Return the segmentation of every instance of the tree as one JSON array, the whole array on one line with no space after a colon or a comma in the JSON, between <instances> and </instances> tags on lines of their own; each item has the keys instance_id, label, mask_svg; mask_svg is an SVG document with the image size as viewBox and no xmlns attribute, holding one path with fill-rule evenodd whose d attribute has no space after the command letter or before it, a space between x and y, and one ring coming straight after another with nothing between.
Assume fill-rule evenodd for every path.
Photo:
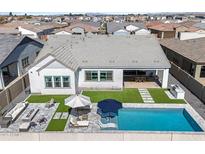
<instances>
[{"instance_id":1,"label":"tree","mask_svg":"<svg viewBox=\"0 0 205 154\"><path fill-rule=\"evenodd\" d=\"M11 13L10 11L9 16L13 16L12 11Z\"/></svg>"}]
</instances>

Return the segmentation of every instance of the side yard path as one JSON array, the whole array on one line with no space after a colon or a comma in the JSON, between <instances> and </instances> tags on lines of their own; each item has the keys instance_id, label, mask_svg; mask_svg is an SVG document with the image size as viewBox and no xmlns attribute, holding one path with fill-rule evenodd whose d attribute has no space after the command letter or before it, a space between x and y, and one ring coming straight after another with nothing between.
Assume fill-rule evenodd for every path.
<instances>
[{"instance_id":1,"label":"side yard path","mask_svg":"<svg viewBox=\"0 0 205 154\"><path fill-rule=\"evenodd\" d=\"M64 129L66 125L68 118L68 113L69 107L64 105L64 99L68 97L68 95L32 95L26 100L30 103L45 103L51 100L51 98L54 98L55 102L59 103L59 105L55 113L52 118L52 119L49 123L48 127L47 127L46 131L64 131Z\"/></svg>"},{"instance_id":2,"label":"side yard path","mask_svg":"<svg viewBox=\"0 0 205 154\"><path fill-rule=\"evenodd\" d=\"M190 105L197 111L200 115L201 116L205 119L205 104L200 100L192 93L184 86L176 79L170 74L169 75L169 84L178 84L185 92L185 98Z\"/></svg>"}]
</instances>

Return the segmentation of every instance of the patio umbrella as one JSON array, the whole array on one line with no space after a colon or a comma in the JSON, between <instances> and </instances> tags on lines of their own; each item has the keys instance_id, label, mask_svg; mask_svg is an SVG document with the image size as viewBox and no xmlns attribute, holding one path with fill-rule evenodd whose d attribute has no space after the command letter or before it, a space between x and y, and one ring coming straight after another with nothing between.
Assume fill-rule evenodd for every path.
<instances>
[{"instance_id":1,"label":"patio umbrella","mask_svg":"<svg viewBox=\"0 0 205 154\"><path fill-rule=\"evenodd\" d=\"M122 103L116 100L112 99L108 99L98 102L98 107L102 112L103 114L101 115L106 115L112 117L116 115L118 115L118 110L122 108Z\"/></svg>"},{"instance_id":2,"label":"patio umbrella","mask_svg":"<svg viewBox=\"0 0 205 154\"><path fill-rule=\"evenodd\" d=\"M72 108L78 108L82 107L89 106L91 105L91 101L89 97L82 95L73 95L65 99L65 105L70 106Z\"/></svg>"}]
</instances>

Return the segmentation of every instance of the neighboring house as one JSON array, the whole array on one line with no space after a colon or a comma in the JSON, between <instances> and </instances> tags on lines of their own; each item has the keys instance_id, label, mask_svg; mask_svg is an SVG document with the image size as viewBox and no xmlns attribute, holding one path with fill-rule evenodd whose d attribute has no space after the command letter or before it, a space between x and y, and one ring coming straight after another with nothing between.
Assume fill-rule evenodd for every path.
<instances>
[{"instance_id":1,"label":"neighboring house","mask_svg":"<svg viewBox=\"0 0 205 154\"><path fill-rule=\"evenodd\" d=\"M160 23L162 24L158 24L153 26L148 27L148 28L151 32L151 34L155 34L157 37L158 38L164 39L165 38L175 38L176 33L175 28L175 27L179 25L175 24L165 23Z\"/></svg>"},{"instance_id":2,"label":"neighboring house","mask_svg":"<svg viewBox=\"0 0 205 154\"><path fill-rule=\"evenodd\" d=\"M137 23L139 22L132 23L122 22L124 23L109 22L106 24L107 34L120 35L128 35L133 34L137 35L137 34L141 35L150 34L150 32L145 28L143 23Z\"/></svg>"},{"instance_id":3,"label":"neighboring house","mask_svg":"<svg viewBox=\"0 0 205 154\"><path fill-rule=\"evenodd\" d=\"M1 26L0 29L0 35L3 35L1 34L6 35L20 35L20 33L17 29L9 27Z\"/></svg>"},{"instance_id":4,"label":"neighboring house","mask_svg":"<svg viewBox=\"0 0 205 154\"><path fill-rule=\"evenodd\" d=\"M53 32L56 35L84 35L88 33L96 34L99 33L100 27L100 23L88 22L80 22L76 23L71 23L70 26L64 28L58 29Z\"/></svg>"},{"instance_id":5,"label":"neighboring house","mask_svg":"<svg viewBox=\"0 0 205 154\"><path fill-rule=\"evenodd\" d=\"M163 23L152 26L149 26L148 28L151 32L151 33L156 35L158 39L159 38L161 39L170 38L180 38L180 33L183 32L203 32L200 29L195 27L190 24L192 23L188 23L184 22L186 23L175 24L177 23Z\"/></svg>"},{"instance_id":6,"label":"neighboring house","mask_svg":"<svg viewBox=\"0 0 205 154\"><path fill-rule=\"evenodd\" d=\"M199 23L197 23L193 25L195 27L202 30L205 30L205 23L201 22Z\"/></svg>"},{"instance_id":7,"label":"neighboring house","mask_svg":"<svg viewBox=\"0 0 205 154\"><path fill-rule=\"evenodd\" d=\"M161 45L165 52L165 53L170 61L172 62L195 78L195 79L199 81L204 85L205 85L205 38L197 38L199 39L184 40L184 41L177 39L167 39L161 40Z\"/></svg>"},{"instance_id":8,"label":"neighboring house","mask_svg":"<svg viewBox=\"0 0 205 154\"><path fill-rule=\"evenodd\" d=\"M21 34L21 35L25 35L30 37L33 38L39 38L45 40L46 40L48 35L49 35L56 29L61 28L66 26L68 25L56 24L42 24L38 25L30 24L25 24L21 26L18 26L18 29Z\"/></svg>"},{"instance_id":9,"label":"neighboring house","mask_svg":"<svg viewBox=\"0 0 205 154\"><path fill-rule=\"evenodd\" d=\"M0 89L2 89L6 86L12 81L19 76L22 75L27 67L34 62L35 59L43 46L43 44L37 41L25 36L2 35L1 35L0 36Z\"/></svg>"},{"instance_id":10,"label":"neighboring house","mask_svg":"<svg viewBox=\"0 0 205 154\"><path fill-rule=\"evenodd\" d=\"M135 80L144 77L144 82L149 81L155 81L160 82L161 87L167 88L170 64L158 42L154 37L145 35L135 36L137 35L129 36L110 36L104 35L80 36L68 36L51 36L40 53L33 66L29 70L30 87L31 93L52 94L74 94L78 91L84 89L122 89L125 81L129 81L135 83L140 81Z\"/></svg>"}]
</instances>

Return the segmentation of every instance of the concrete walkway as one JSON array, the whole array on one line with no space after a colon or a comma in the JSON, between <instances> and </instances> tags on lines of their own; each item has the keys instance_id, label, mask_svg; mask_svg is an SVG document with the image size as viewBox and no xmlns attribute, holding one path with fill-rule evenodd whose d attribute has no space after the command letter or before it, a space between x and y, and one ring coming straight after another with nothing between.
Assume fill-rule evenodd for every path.
<instances>
[{"instance_id":1,"label":"concrete walkway","mask_svg":"<svg viewBox=\"0 0 205 154\"><path fill-rule=\"evenodd\" d=\"M188 103L197 111L200 115L201 116L205 119L205 104L201 101L192 93L184 86L176 79L170 74L169 75L169 85L172 84L178 84L185 92L185 98Z\"/></svg>"},{"instance_id":2,"label":"concrete walkway","mask_svg":"<svg viewBox=\"0 0 205 154\"><path fill-rule=\"evenodd\" d=\"M148 90L145 88L140 88L138 89L140 94L142 98L144 103L154 103L154 101Z\"/></svg>"}]
</instances>

